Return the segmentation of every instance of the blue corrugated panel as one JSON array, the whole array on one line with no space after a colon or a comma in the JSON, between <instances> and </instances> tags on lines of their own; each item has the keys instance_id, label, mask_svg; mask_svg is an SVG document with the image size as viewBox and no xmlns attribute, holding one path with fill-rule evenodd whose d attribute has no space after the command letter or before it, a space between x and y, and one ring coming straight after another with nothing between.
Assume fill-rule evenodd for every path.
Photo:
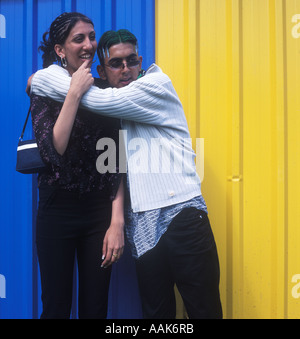
<instances>
[{"instance_id":1,"label":"blue corrugated panel","mask_svg":"<svg viewBox=\"0 0 300 339\"><path fill-rule=\"evenodd\" d=\"M1 112L0 135L2 145L0 174L0 228L0 273L6 278L6 299L0 299L0 318L13 318L17 317L32 318L32 196L32 176L22 176L16 173L15 168L17 139L20 135L23 123L28 109L29 101L24 92L24 86L31 62L27 63L31 56L29 50L31 43L26 36L26 28L25 24L26 8L21 1L6 1L0 0L0 12L5 18L6 38L0 38L0 108ZM27 137L31 133L30 129L26 133Z\"/></svg>"},{"instance_id":2,"label":"blue corrugated panel","mask_svg":"<svg viewBox=\"0 0 300 339\"><path fill-rule=\"evenodd\" d=\"M90 17L94 21L98 39L105 30L127 28L135 34L139 41L140 53L143 57L143 65L146 69L155 59L155 15L154 0L14 0L0 0L0 108L1 112L0 135L2 145L0 175L0 193L1 197L0 212L0 318L34 318L39 316L41 311L39 274L38 270L34 239L34 225L37 201L36 177L15 173L16 147L29 104L29 99L24 92L27 79L31 73L42 67L41 55L36 52L44 32L48 29L52 21L60 14L65 11L79 11ZM127 250L125 255L114 268L113 272L110 292L109 313L109 318L139 318L141 314L133 261ZM30 137L32 132L29 127L24 137Z\"/></svg>"}]
</instances>

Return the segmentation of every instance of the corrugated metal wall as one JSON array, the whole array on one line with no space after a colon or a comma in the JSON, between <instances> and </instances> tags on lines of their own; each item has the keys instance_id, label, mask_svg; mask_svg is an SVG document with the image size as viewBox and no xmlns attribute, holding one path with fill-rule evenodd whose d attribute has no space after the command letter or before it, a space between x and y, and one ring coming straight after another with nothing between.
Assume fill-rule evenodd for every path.
<instances>
[{"instance_id":1,"label":"corrugated metal wall","mask_svg":"<svg viewBox=\"0 0 300 339\"><path fill-rule=\"evenodd\" d=\"M41 311L39 275L34 240L34 224L37 199L36 178L19 174L15 170L16 145L28 110L29 100L25 93L25 88L28 76L38 69L42 67L41 55L37 53L37 49L44 33L55 18L64 11L78 11L84 13L94 21L98 39L105 30L112 29L127 28L135 33L140 42L139 47L143 57L144 67L148 67L154 61L155 35L155 9L154 0L26 0L0 0L0 110L1 114L0 135L2 148L1 155L0 180L0 312L0 318L34 318L39 317ZM132 260L128 252L114 269L112 278L109 308L109 318L139 318L141 314L140 305ZM26 133L28 137L31 133L30 127ZM74 306L73 317L77 317Z\"/></svg>"},{"instance_id":2,"label":"corrugated metal wall","mask_svg":"<svg viewBox=\"0 0 300 339\"><path fill-rule=\"evenodd\" d=\"M225 317L230 318L300 318L300 263L300 211L299 206L300 174L300 116L299 112L300 102L300 0L156 0L156 61L172 79L184 106L193 138L203 138L205 143L203 193L206 200L219 251L221 267L221 291Z\"/></svg>"}]
</instances>

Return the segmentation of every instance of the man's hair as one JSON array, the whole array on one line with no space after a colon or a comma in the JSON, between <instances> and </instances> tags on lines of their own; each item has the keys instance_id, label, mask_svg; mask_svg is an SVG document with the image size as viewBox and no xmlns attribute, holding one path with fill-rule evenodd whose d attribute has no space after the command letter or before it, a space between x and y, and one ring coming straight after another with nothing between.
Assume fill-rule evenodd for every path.
<instances>
[{"instance_id":1,"label":"man's hair","mask_svg":"<svg viewBox=\"0 0 300 339\"><path fill-rule=\"evenodd\" d=\"M114 45L122 43L130 43L134 46L135 46L137 53L138 51L138 44L137 39L134 34L132 34L129 30L125 29L121 29L117 31L115 31L111 30L104 33L100 39L98 45L97 50L97 54L101 65L104 66L105 57L105 53L109 54L109 48L113 46Z\"/></svg>"}]
</instances>

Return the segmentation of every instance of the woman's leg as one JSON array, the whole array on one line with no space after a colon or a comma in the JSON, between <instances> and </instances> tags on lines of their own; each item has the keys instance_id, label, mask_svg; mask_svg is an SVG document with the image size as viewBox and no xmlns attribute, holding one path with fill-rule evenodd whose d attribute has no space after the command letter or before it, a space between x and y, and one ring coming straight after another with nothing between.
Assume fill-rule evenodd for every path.
<instances>
[{"instance_id":1,"label":"woman's leg","mask_svg":"<svg viewBox=\"0 0 300 339\"><path fill-rule=\"evenodd\" d=\"M36 227L36 234L37 250L41 277L42 295L43 309L41 318L69 318L71 309L72 299L73 275L76 241L72 230L73 222L70 214L66 212L68 204L72 207L72 203L58 191L50 187L39 190L39 206Z\"/></svg>"},{"instance_id":2,"label":"woman's leg","mask_svg":"<svg viewBox=\"0 0 300 339\"><path fill-rule=\"evenodd\" d=\"M43 319L68 319L70 316L72 301L73 273L75 248L75 244L73 240L63 240L57 239L37 238L37 250L41 277L42 295L43 309L41 317Z\"/></svg>"},{"instance_id":3,"label":"woman's leg","mask_svg":"<svg viewBox=\"0 0 300 339\"><path fill-rule=\"evenodd\" d=\"M82 234L78 241L77 251L77 255L79 278L79 308L78 313L80 319L104 319L107 317L108 295L111 272L111 266L107 268L101 267L102 261L102 249L104 237L111 221L111 201L103 201L103 199L98 199L93 194L91 197L82 201L82 207L86 216L85 225L82 229Z\"/></svg>"}]
</instances>

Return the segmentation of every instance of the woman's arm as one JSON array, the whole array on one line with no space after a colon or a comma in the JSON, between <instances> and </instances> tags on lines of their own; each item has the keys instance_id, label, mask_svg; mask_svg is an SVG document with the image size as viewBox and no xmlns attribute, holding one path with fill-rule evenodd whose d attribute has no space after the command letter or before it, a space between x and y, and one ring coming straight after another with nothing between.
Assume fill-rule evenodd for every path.
<instances>
[{"instance_id":1,"label":"woman's arm","mask_svg":"<svg viewBox=\"0 0 300 339\"><path fill-rule=\"evenodd\" d=\"M78 71L73 74L70 87L64 103L53 129L53 144L57 152L61 155L63 155L67 148L72 130L78 109L81 99L84 93L93 85L94 81L89 68L86 68L88 61L85 61Z\"/></svg>"},{"instance_id":2,"label":"woman's arm","mask_svg":"<svg viewBox=\"0 0 300 339\"><path fill-rule=\"evenodd\" d=\"M103 241L102 256L103 261L102 266L106 268L115 262L122 256L124 248L124 223L125 225L124 216L124 184L122 178L115 198L112 203L112 214L110 227L107 231Z\"/></svg>"}]
</instances>

